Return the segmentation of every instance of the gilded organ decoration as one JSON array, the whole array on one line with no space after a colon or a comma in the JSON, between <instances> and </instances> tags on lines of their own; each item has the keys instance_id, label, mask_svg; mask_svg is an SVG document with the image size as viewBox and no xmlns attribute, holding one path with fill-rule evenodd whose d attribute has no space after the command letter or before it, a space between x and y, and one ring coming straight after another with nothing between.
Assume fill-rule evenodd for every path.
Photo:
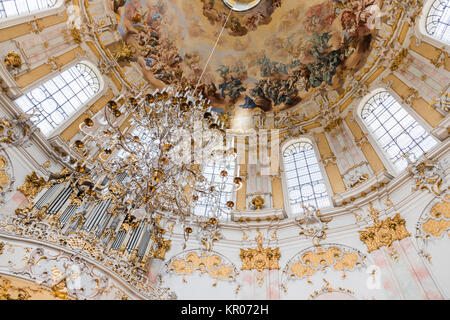
<instances>
[{"instance_id":1,"label":"gilded organ decoration","mask_svg":"<svg viewBox=\"0 0 450 320\"><path fill-rule=\"evenodd\" d=\"M358 231L360 235L360 240L366 244L369 253L384 247L390 248L393 243L408 237L411 235L406 228L405 224L407 223L405 221L398 212L393 218L389 217L383 221L378 219L379 211L370 204L370 211L369 211L374 223L372 226L366 227L364 231Z\"/></svg>"},{"instance_id":2,"label":"gilded organ decoration","mask_svg":"<svg viewBox=\"0 0 450 320\"><path fill-rule=\"evenodd\" d=\"M12 50L5 56L4 60L4 64L8 69L9 70L15 70L13 71L19 70L22 66L22 60L21 56Z\"/></svg>"},{"instance_id":3,"label":"gilded organ decoration","mask_svg":"<svg viewBox=\"0 0 450 320\"><path fill-rule=\"evenodd\" d=\"M310 97L317 88L325 88L338 92L346 81L344 74L352 74L362 69L370 53L370 43L378 31L371 25L373 6L381 6L381 0L360 0L356 5L347 1L333 0L316 1L313 5L307 1L296 1L264 0L247 12L232 12L223 1L203 0L199 3L174 0L170 5L161 1L151 0L144 4L119 1L109 1L109 8L117 19L115 38L122 40L112 43L102 44L113 53L115 47L122 47L121 41L128 47L115 57L123 68L129 68L129 64L133 64L142 71L143 77L154 87L159 88L185 82L195 85L201 75L204 82L197 88L213 102L220 114L233 114L236 110L250 116L252 112L290 109ZM209 59L210 68L202 69L212 47L219 53ZM220 42L215 46L217 31L224 26ZM241 7L245 1L225 1ZM87 14L94 14L96 7L90 6Z\"/></svg>"},{"instance_id":4,"label":"gilded organ decoration","mask_svg":"<svg viewBox=\"0 0 450 320\"><path fill-rule=\"evenodd\" d=\"M149 256L154 258L156 259L160 259L164 261L165 259L166 252L170 249L171 245L171 240L164 240L163 238L159 237L158 237L155 242L156 249L155 249L151 251Z\"/></svg>"},{"instance_id":5,"label":"gilded organ decoration","mask_svg":"<svg viewBox=\"0 0 450 320\"><path fill-rule=\"evenodd\" d=\"M17 190L21 192L29 199L31 199L35 197L47 184L46 180L42 177L38 177L35 171L34 170L31 174L27 175L27 176L23 185L17 189Z\"/></svg>"},{"instance_id":6,"label":"gilded organ decoration","mask_svg":"<svg viewBox=\"0 0 450 320\"><path fill-rule=\"evenodd\" d=\"M227 281L235 281L238 275L238 272L235 266L224 257L216 252L211 251L193 250L189 250L175 256L166 263L166 269L168 273L174 273L178 275L182 275L185 282L185 276L195 274L193 273L208 274L213 279L215 279L213 286L217 286L218 280Z\"/></svg>"},{"instance_id":7,"label":"gilded organ decoration","mask_svg":"<svg viewBox=\"0 0 450 320\"><path fill-rule=\"evenodd\" d=\"M241 270L256 270L258 273L258 284L261 286L264 280L263 276L262 274L264 270L276 270L280 269L279 264L280 253L279 248L271 249L273 248L263 248L263 237L260 231L258 235L255 239L257 242L257 248L255 249L251 248L247 249L240 249L240 256L242 263Z\"/></svg>"},{"instance_id":8,"label":"gilded organ decoration","mask_svg":"<svg viewBox=\"0 0 450 320\"><path fill-rule=\"evenodd\" d=\"M320 241L325 240L327 236L325 231L328 230L328 223L332 221L332 218L327 218L322 215L319 210L312 206L307 206L303 205L304 212L303 216L299 218L295 218L295 222L301 230L298 235L303 235L311 239L314 246L320 246Z\"/></svg>"},{"instance_id":9,"label":"gilded organ decoration","mask_svg":"<svg viewBox=\"0 0 450 320\"><path fill-rule=\"evenodd\" d=\"M117 249L112 250L106 246L108 242L101 241L97 236L96 233L85 230L76 230L84 224L79 224L78 219L60 224L54 224L55 215L45 213L47 208L45 206L41 209L33 208L29 208L20 214L4 221L0 222L0 232L10 234L21 237L30 238L48 242L59 246L70 252L76 252L95 260L110 270L116 276L121 278L136 290L151 299L163 299L170 298L172 295L168 288L162 288L159 286L148 287L147 284L148 279L145 275L146 269L145 263L148 255L136 257L134 260L132 255L125 254ZM62 280L55 282L49 279L48 284L55 292L58 296L63 297L65 293L64 286L68 286ZM46 256L38 250L32 254L37 256L30 257L31 260L36 261L43 256ZM161 248L161 251L155 250L156 255L162 255L165 248ZM112 245L115 237L108 239ZM71 281L67 277L65 282ZM65 227L70 229L66 231ZM55 265L51 264L49 268ZM47 255L47 259L51 259Z\"/></svg>"}]
</instances>

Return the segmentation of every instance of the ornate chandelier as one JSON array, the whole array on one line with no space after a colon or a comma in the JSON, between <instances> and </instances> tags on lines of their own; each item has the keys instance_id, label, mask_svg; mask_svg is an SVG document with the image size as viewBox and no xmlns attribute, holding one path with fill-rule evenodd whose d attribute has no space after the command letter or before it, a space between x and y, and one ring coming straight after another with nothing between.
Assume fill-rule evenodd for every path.
<instances>
[{"instance_id":1,"label":"ornate chandelier","mask_svg":"<svg viewBox=\"0 0 450 320\"><path fill-rule=\"evenodd\" d=\"M208 101L192 87L178 88L169 87L163 90L127 98L121 96L114 100L109 101L104 110L104 117L95 122L88 117L79 127L84 136L73 143L70 148L80 157L71 176L74 187L79 190L76 198L80 203L113 197L116 209L126 211L128 217L153 219L155 214L175 218L177 223L184 224L187 237L193 230L189 223L217 225L217 221L225 214L219 202L220 194L225 186L225 181L230 174L225 169L221 173L222 180L212 184L201 173L201 163L208 161L232 161L235 155L233 149L225 150L223 146L225 132L219 125ZM196 201L206 196L213 205L206 217L193 217ZM126 131L121 128L123 117L127 117L130 129ZM231 209L234 205L231 200L225 204ZM235 182L235 189L240 186L239 177ZM206 229L199 227L199 232Z\"/></svg>"}]
</instances>

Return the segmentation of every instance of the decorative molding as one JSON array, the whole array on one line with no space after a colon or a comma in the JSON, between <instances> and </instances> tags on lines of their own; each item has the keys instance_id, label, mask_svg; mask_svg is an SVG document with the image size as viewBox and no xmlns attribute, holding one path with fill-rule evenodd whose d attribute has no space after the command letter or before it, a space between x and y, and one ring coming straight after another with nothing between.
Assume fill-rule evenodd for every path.
<instances>
[{"instance_id":1,"label":"decorative molding","mask_svg":"<svg viewBox=\"0 0 450 320\"><path fill-rule=\"evenodd\" d=\"M442 168L439 162L428 159L426 153L414 162L411 161L409 157L405 156L405 157L408 162L408 170L413 177L415 181L415 185L412 190L426 190L430 192L439 197L445 190L441 189L444 185L443 181L444 177L444 173Z\"/></svg>"},{"instance_id":2,"label":"decorative molding","mask_svg":"<svg viewBox=\"0 0 450 320\"><path fill-rule=\"evenodd\" d=\"M276 208L266 208L257 211L251 210L245 210L239 211L233 210L232 215L232 221L240 223L244 223L253 221L256 222L264 222L279 221L287 218L287 215L284 209Z\"/></svg>"},{"instance_id":3,"label":"decorative molding","mask_svg":"<svg viewBox=\"0 0 450 320\"><path fill-rule=\"evenodd\" d=\"M9 119L10 118L4 118L0 119L0 149L4 149L9 145L26 147L29 143L30 136L38 129L36 125L30 120L34 115L25 114L20 116Z\"/></svg>"},{"instance_id":4,"label":"decorative molding","mask_svg":"<svg viewBox=\"0 0 450 320\"><path fill-rule=\"evenodd\" d=\"M372 174L372 172L368 163L367 162L363 162L354 166L346 171L342 176L344 183L346 186L348 190L350 190L359 185L367 181Z\"/></svg>"},{"instance_id":5,"label":"decorative molding","mask_svg":"<svg viewBox=\"0 0 450 320\"><path fill-rule=\"evenodd\" d=\"M276 270L280 269L279 265L278 265L281 254L280 253L279 248L271 249L273 248L263 248L263 237L260 231L259 234L255 239L257 242L257 248L240 249L240 256L242 263L241 270L256 270L258 273L258 277L257 279L259 286L262 286L264 279L262 274L264 270Z\"/></svg>"},{"instance_id":6,"label":"decorative molding","mask_svg":"<svg viewBox=\"0 0 450 320\"><path fill-rule=\"evenodd\" d=\"M370 211L369 211L374 223L372 226L366 227L364 231L358 231L360 235L360 240L366 244L369 253L384 247L390 248L393 243L408 237L412 235L406 230L406 221L397 213L394 218L389 217L381 222L378 217L379 211L370 204Z\"/></svg>"},{"instance_id":7,"label":"decorative molding","mask_svg":"<svg viewBox=\"0 0 450 320\"><path fill-rule=\"evenodd\" d=\"M208 274L211 278L215 280L213 286L216 287L219 280L224 281L235 281L239 274L235 265L222 255L216 252L212 251L207 252L199 249L195 249L182 252L171 258L166 264L166 273L173 273L183 276L183 281L186 282L185 276L191 275L197 272L201 275L204 274Z\"/></svg>"},{"instance_id":8,"label":"decorative molding","mask_svg":"<svg viewBox=\"0 0 450 320\"><path fill-rule=\"evenodd\" d=\"M431 263L432 259L431 255L427 251L427 245L431 239L435 239L450 238L450 196L446 196L447 200L441 200L437 198L431 203L431 210L429 205L419 218L416 227L416 233L415 235L416 239L420 240L419 245L420 250L419 253Z\"/></svg>"},{"instance_id":9,"label":"decorative molding","mask_svg":"<svg viewBox=\"0 0 450 320\"><path fill-rule=\"evenodd\" d=\"M27 175L25 181L22 186L16 189L19 191L29 199L29 200L35 197L42 190L47 186L47 184L46 180L42 177L38 177L35 171L34 170L31 174Z\"/></svg>"},{"instance_id":10,"label":"decorative molding","mask_svg":"<svg viewBox=\"0 0 450 320\"><path fill-rule=\"evenodd\" d=\"M365 180L344 192L334 195L332 199L335 206L345 205L349 203L353 202L357 199L363 198L374 191L384 188L393 178L385 169L376 174L372 175L366 180Z\"/></svg>"},{"instance_id":11,"label":"decorative molding","mask_svg":"<svg viewBox=\"0 0 450 320\"><path fill-rule=\"evenodd\" d=\"M320 272L325 272L328 270L342 272L342 277L346 279L346 272L350 272L360 270L366 266L367 257L359 251L350 247L338 244L324 244L319 247L314 246L305 249L301 251L288 261L283 270L282 279L282 287L285 293L287 292L286 286L289 281L306 279L310 283L310 277Z\"/></svg>"},{"instance_id":12,"label":"decorative molding","mask_svg":"<svg viewBox=\"0 0 450 320\"><path fill-rule=\"evenodd\" d=\"M4 255L0 257L0 273L22 278L47 287L51 290L56 297L63 298L72 297L79 300L116 299L172 299L177 297L167 289L160 288L158 284L147 285L145 294L138 286L129 284L118 278L103 266L93 263L87 258L75 250L66 250L35 240L29 240L1 234L1 239L6 238Z\"/></svg>"}]
</instances>

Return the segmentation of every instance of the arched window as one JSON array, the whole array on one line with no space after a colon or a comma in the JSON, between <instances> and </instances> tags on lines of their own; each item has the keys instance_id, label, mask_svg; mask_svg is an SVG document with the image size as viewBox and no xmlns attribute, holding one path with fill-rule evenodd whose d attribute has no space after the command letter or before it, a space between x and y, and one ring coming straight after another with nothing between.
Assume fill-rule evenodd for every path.
<instances>
[{"instance_id":1,"label":"arched window","mask_svg":"<svg viewBox=\"0 0 450 320\"><path fill-rule=\"evenodd\" d=\"M425 152L429 151L437 143L435 139L397 102L395 98L386 91L381 91L369 99L362 109L361 116L370 130L373 137L385 152L398 171L405 169L407 165L407 160L403 157L412 154L417 158Z\"/></svg>"},{"instance_id":2,"label":"arched window","mask_svg":"<svg viewBox=\"0 0 450 320\"><path fill-rule=\"evenodd\" d=\"M95 72L86 63L79 63L66 70L24 95L15 100L16 104L27 114L35 113L33 120L46 136L50 133L87 102L97 93L100 91L100 82Z\"/></svg>"},{"instance_id":3,"label":"arched window","mask_svg":"<svg viewBox=\"0 0 450 320\"><path fill-rule=\"evenodd\" d=\"M203 174L211 185L215 186L216 190L220 190L220 193L218 201L212 196L202 196L197 200L194 214L207 217L217 216L217 210L220 209L220 213L219 218L226 219L230 216L232 208L227 207L227 202L233 200L234 180L236 165L235 161L209 161L204 163L202 170ZM228 174L225 178L221 174L224 169Z\"/></svg>"},{"instance_id":4,"label":"arched window","mask_svg":"<svg viewBox=\"0 0 450 320\"><path fill-rule=\"evenodd\" d=\"M330 202L325 184L319 166L313 146L310 142L302 141L292 143L283 151L283 160L285 176L290 205L291 209L294 214L303 212L302 204L319 208L330 206Z\"/></svg>"},{"instance_id":5,"label":"arched window","mask_svg":"<svg viewBox=\"0 0 450 320\"><path fill-rule=\"evenodd\" d=\"M426 30L429 35L436 39L444 42L450 44L450 0L436 0L432 5L426 19Z\"/></svg>"},{"instance_id":6,"label":"arched window","mask_svg":"<svg viewBox=\"0 0 450 320\"><path fill-rule=\"evenodd\" d=\"M55 7L57 0L0 0L0 19L3 19L18 16L22 16L34 13Z\"/></svg>"}]
</instances>

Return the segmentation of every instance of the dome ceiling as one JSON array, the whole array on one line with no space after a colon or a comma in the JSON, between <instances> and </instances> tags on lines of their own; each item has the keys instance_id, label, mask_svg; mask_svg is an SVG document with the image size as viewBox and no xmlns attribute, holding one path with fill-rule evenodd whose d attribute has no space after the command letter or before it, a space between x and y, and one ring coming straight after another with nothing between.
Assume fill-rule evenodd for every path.
<instances>
[{"instance_id":1,"label":"dome ceiling","mask_svg":"<svg viewBox=\"0 0 450 320\"><path fill-rule=\"evenodd\" d=\"M341 91L346 73L353 74L363 66L370 51L371 39L376 31L370 28L371 13L378 0L255 0L170 0L166 1L156 0L115 0L110 7L117 13L118 22L117 30L124 43L111 45L108 49L116 53L116 57L122 64L137 63L146 80L158 88L185 80L195 85L200 77L221 32L224 21L228 21L202 78L203 89L219 112L234 114L239 107L240 113L247 112L258 107L266 112L289 109L305 100L318 88ZM229 7L235 8L230 13Z\"/></svg>"}]
</instances>

